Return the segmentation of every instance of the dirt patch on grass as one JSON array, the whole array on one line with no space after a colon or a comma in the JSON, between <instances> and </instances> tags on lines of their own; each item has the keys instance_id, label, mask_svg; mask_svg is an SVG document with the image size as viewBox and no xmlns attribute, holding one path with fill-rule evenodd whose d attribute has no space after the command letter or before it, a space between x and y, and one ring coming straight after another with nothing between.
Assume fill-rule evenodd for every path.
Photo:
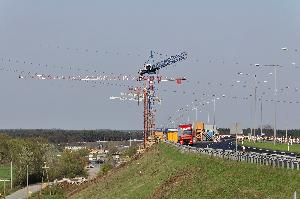
<instances>
[{"instance_id":1,"label":"dirt patch on grass","mask_svg":"<svg viewBox=\"0 0 300 199\"><path fill-rule=\"evenodd\" d=\"M155 191L146 199L155 199L166 198L168 194L171 191L176 191L182 183L188 181L192 178L194 174L191 172L190 171L196 172L196 173L201 169L197 168L190 168L187 170L188 169L184 169L178 170L178 172L170 176L164 183L160 184L160 186L155 189Z\"/></svg>"}]
</instances>

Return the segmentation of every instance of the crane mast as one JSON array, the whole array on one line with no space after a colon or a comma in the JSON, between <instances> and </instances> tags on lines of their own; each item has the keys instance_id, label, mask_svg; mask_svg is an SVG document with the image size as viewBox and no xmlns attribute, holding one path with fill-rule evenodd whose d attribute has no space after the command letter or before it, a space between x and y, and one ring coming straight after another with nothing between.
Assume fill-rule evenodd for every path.
<instances>
[{"instance_id":1,"label":"crane mast","mask_svg":"<svg viewBox=\"0 0 300 199\"><path fill-rule=\"evenodd\" d=\"M144 148L146 148L146 143L152 139L153 139L153 133L155 129L155 116L156 110L154 106L155 104L156 95L155 90L155 81L160 82L162 78L157 75L160 69L176 63L183 60L187 59L187 53L183 52L174 56L171 56L161 61L155 62L154 61L154 55L152 50L150 54L148 61L144 64L144 68L139 70L138 74L139 74L138 82L139 81L143 81L145 82L143 90L144 108L144 132L143 130L144 136ZM148 62L152 60L152 64Z\"/></svg>"}]
</instances>

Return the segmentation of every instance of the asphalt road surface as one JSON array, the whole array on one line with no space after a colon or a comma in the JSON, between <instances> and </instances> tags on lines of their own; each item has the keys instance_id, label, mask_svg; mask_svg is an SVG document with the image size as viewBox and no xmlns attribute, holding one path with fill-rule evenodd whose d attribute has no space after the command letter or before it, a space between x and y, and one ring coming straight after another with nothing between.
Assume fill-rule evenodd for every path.
<instances>
[{"instance_id":1,"label":"asphalt road surface","mask_svg":"<svg viewBox=\"0 0 300 199\"><path fill-rule=\"evenodd\" d=\"M205 147L216 149L231 150L235 150L236 148L235 143L235 139L226 139L219 142L203 142L197 143L192 146L200 148L207 148ZM275 151L271 150L263 149L252 147L245 147L245 152L251 152L262 153L273 154L286 155L296 157L296 156L300 157L300 154L299 154L288 152ZM238 145L238 151L243 151L242 146L240 145Z\"/></svg>"},{"instance_id":2,"label":"asphalt road surface","mask_svg":"<svg viewBox=\"0 0 300 199\"><path fill-rule=\"evenodd\" d=\"M26 187L24 188L19 190L6 197L6 199L26 199L27 197L27 189ZM29 185L29 193L34 193L40 191L41 185L41 183L39 183L37 184Z\"/></svg>"},{"instance_id":3,"label":"asphalt road surface","mask_svg":"<svg viewBox=\"0 0 300 199\"><path fill-rule=\"evenodd\" d=\"M99 173L100 168L100 164L93 164L94 166L94 168L89 168L87 172L88 172L88 180L90 180L97 176L98 171Z\"/></svg>"}]
</instances>

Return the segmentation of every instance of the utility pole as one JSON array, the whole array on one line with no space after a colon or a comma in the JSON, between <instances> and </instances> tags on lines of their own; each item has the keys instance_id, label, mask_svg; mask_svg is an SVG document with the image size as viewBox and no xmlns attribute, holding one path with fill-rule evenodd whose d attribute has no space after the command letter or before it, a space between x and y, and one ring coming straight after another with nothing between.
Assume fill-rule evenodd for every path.
<instances>
[{"instance_id":1,"label":"utility pole","mask_svg":"<svg viewBox=\"0 0 300 199\"><path fill-rule=\"evenodd\" d=\"M49 169L49 167L47 167L46 162L45 160L44 165L43 167L42 165L42 179L41 186L40 195L42 195L42 191L44 180L44 170L45 170L47 174L47 179L48 177L47 169ZM49 185L49 178L48 180L48 187Z\"/></svg>"},{"instance_id":2,"label":"utility pole","mask_svg":"<svg viewBox=\"0 0 300 199\"><path fill-rule=\"evenodd\" d=\"M11 162L11 167L10 171L11 183L11 190L13 187L13 180L12 177L13 179L13 175L12 168L13 168L12 165L12 160Z\"/></svg>"},{"instance_id":3,"label":"utility pole","mask_svg":"<svg viewBox=\"0 0 300 199\"><path fill-rule=\"evenodd\" d=\"M27 185L27 190L26 188L27 192L27 199L29 198L29 185L28 187L29 183L28 168L28 165L25 167L27 168L26 171L26 177L27 181L26 179Z\"/></svg>"},{"instance_id":4,"label":"utility pole","mask_svg":"<svg viewBox=\"0 0 300 199\"><path fill-rule=\"evenodd\" d=\"M45 164L47 163L45 160L44 165L43 167L42 165L42 172L43 170L42 175L42 180L41 184L40 195L42 195L42 191L44 180L44 169L47 175L47 181L48 179L47 187L48 187L50 191L50 196L51 194L51 190L49 186L49 178L47 169L49 169L49 167Z\"/></svg>"},{"instance_id":5,"label":"utility pole","mask_svg":"<svg viewBox=\"0 0 300 199\"><path fill-rule=\"evenodd\" d=\"M43 183L44 170L42 170L42 177L41 182L40 195L42 195ZM42 168L43 168L43 167L42 166Z\"/></svg>"}]
</instances>

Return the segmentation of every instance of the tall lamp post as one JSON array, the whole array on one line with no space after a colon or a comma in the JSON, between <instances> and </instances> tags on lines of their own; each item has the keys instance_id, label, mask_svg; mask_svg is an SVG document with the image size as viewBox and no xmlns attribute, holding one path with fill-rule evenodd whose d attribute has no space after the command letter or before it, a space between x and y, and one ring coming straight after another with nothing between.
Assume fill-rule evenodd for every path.
<instances>
[{"instance_id":1,"label":"tall lamp post","mask_svg":"<svg viewBox=\"0 0 300 199\"><path fill-rule=\"evenodd\" d=\"M213 113L214 111L213 120L213 124L215 127L216 123L216 100L217 100L221 99L219 98L214 95L213 96Z\"/></svg>"},{"instance_id":2,"label":"tall lamp post","mask_svg":"<svg viewBox=\"0 0 300 199\"><path fill-rule=\"evenodd\" d=\"M260 127L261 135L262 137L263 132L262 128L263 130L263 99L262 95L260 99L261 101L260 107L261 119L260 117L261 121L260 120L261 124Z\"/></svg>"},{"instance_id":3,"label":"tall lamp post","mask_svg":"<svg viewBox=\"0 0 300 199\"><path fill-rule=\"evenodd\" d=\"M273 138L274 136L273 141L274 145L276 144L276 140L277 128L277 67L281 67L281 66L277 64L273 64L271 65L264 65L266 66L270 66L274 68L274 133ZM272 74L271 72L270 74Z\"/></svg>"},{"instance_id":4,"label":"tall lamp post","mask_svg":"<svg viewBox=\"0 0 300 199\"><path fill-rule=\"evenodd\" d=\"M274 70L274 146L276 143L276 137L277 125L276 127L277 123L276 125L277 121L277 69L275 65Z\"/></svg>"},{"instance_id":5,"label":"tall lamp post","mask_svg":"<svg viewBox=\"0 0 300 199\"><path fill-rule=\"evenodd\" d=\"M253 126L253 135L255 139L256 133L256 128L255 130L256 126L256 112L257 96L257 77L255 73L254 78L254 110L253 117L254 115Z\"/></svg>"},{"instance_id":6,"label":"tall lamp post","mask_svg":"<svg viewBox=\"0 0 300 199\"><path fill-rule=\"evenodd\" d=\"M197 118L197 116L198 108L196 107L195 107L191 110L195 110L195 121L199 120Z\"/></svg>"}]
</instances>

